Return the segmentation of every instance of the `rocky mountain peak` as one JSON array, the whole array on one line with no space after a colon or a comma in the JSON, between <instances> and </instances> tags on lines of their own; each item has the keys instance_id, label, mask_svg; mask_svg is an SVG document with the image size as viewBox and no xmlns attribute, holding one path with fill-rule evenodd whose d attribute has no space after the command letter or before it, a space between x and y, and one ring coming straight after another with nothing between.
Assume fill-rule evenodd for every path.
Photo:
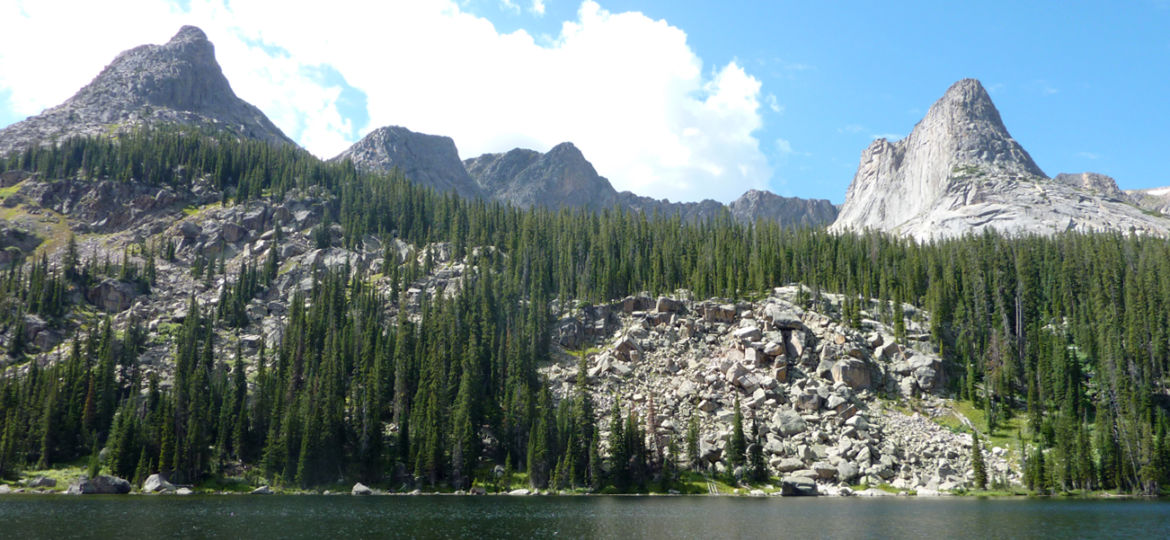
<instances>
[{"instance_id":1,"label":"rocky mountain peak","mask_svg":"<svg viewBox=\"0 0 1170 540\"><path fill-rule=\"evenodd\" d=\"M1072 230L1085 232L1107 230L1165 235L1170 231L1170 221L1144 213L1122 201L1124 197L1110 178L1093 174L1069 175L1050 180L1017 141L1011 137L988 93L977 80L963 79L950 87L905 139L893 142L878 139L863 151L857 171L833 230L878 230L923 240L955 237L991 228L1007 234L1049 234Z\"/></svg>"},{"instance_id":2,"label":"rocky mountain peak","mask_svg":"<svg viewBox=\"0 0 1170 540\"><path fill-rule=\"evenodd\" d=\"M122 52L89 83L67 101L40 114L0 130L0 155L35 144L43 144L71 136L93 136L126 130L145 125L175 124L199 126L278 144L295 144L258 109L237 97L216 60L214 46L203 31L193 26L185 26L164 45L143 45Z\"/></svg>"},{"instance_id":3,"label":"rocky mountain peak","mask_svg":"<svg viewBox=\"0 0 1170 540\"><path fill-rule=\"evenodd\" d=\"M388 171L397 168L411 181L434 188L439 191L453 191L463 197L478 197L483 195L482 191L463 166L454 142L450 137L418 133L401 126L387 126L376 129L333 159L335 161L350 159L358 169L369 171Z\"/></svg>"},{"instance_id":4,"label":"rocky mountain peak","mask_svg":"<svg viewBox=\"0 0 1170 540\"><path fill-rule=\"evenodd\" d=\"M569 141L557 145L544 154L516 149L502 156L511 156L511 160L495 159L491 169L496 175L478 176L481 186L490 186L492 197L520 207L542 206L555 209L566 207L606 208L616 204L617 194L607 179L601 177L579 149ZM492 159L475 158L485 165Z\"/></svg>"}]
</instances>

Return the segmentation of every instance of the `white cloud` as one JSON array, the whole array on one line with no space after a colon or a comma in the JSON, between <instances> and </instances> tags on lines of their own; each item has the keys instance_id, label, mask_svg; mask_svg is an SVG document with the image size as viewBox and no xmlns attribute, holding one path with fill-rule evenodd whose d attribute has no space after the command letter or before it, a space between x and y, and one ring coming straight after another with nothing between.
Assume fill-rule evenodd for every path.
<instances>
[{"instance_id":1,"label":"white cloud","mask_svg":"<svg viewBox=\"0 0 1170 540\"><path fill-rule=\"evenodd\" d=\"M714 199L729 201L749 188L765 188L773 173L755 134L762 126L761 102L773 110L780 105L761 95L761 83L736 63L705 67L680 29L637 13L613 13L588 0L551 40L537 39L525 31L502 33L486 20L462 11L454 0L370 3L359 0L337 0L327 3L293 0L279 4L233 0L228 7L220 0L191 0L189 13L164 0L133 0L116 11L99 4L56 0L19 0L0 6L0 94L9 90L9 107L28 115L64 100L97 73L118 52L141 43L164 43L183 23L200 25L216 45L218 58L237 94L264 110L276 124L318 156L331 157L352 142L352 133L391 124L453 137L465 157L523 146L543 151L562 141L573 141L617 189L676 200ZM354 126L337 107L341 87L324 84L306 71L328 64L367 96L368 125ZM534 0L532 10L539 13L545 2Z\"/></svg>"},{"instance_id":2,"label":"white cloud","mask_svg":"<svg viewBox=\"0 0 1170 540\"><path fill-rule=\"evenodd\" d=\"M768 106L770 110L777 114L783 114L785 111L785 107L778 102L778 100L774 94L769 93L765 97L765 101Z\"/></svg>"},{"instance_id":3,"label":"white cloud","mask_svg":"<svg viewBox=\"0 0 1170 540\"><path fill-rule=\"evenodd\" d=\"M779 153L783 155L788 155L794 153L791 143L787 140L782 138L778 138L775 142L776 148Z\"/></svg>"},{"instance_id":4,"label":"white cloud","mask_svg":"<svg viewBox=\"0 0 1170 540\"><path fill-rule=\"evenodd\" d=\"M533 0L532 2L531 11L535 14L539 16L544 15L545 11L545 4L544 0Z\"/></svg>"},{"instance_id":5,"label":"white cloud","mask_svg":"<svg viewBox=\"0 0 1170 540\"><path fill-rule=\"evenodd\" d=\"M501 9L513 12L514 13L520 13L520 7L512 0L500 0Z\"/></svg>"}]
</instances>

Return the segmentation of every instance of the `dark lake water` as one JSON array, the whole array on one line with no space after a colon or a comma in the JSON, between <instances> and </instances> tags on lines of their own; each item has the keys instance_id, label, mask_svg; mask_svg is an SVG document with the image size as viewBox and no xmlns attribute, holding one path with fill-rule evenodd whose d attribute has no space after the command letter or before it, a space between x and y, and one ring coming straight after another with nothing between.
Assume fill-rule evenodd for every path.
<instances>
[{"instance_id":1,"label":"dark lake water","mask_svg":"<svg viewBox=\"0 0 1170 540\"><path fill-rule=\"evenodd\" d=\"M1170 538L1170 503L1159 501L976 499L765 499L710 497L447 497L254 496L126 497L14 496L0 496L0 538L342 538L398 537L443 538L768 538Z\"/></svg>"}]
</instances>

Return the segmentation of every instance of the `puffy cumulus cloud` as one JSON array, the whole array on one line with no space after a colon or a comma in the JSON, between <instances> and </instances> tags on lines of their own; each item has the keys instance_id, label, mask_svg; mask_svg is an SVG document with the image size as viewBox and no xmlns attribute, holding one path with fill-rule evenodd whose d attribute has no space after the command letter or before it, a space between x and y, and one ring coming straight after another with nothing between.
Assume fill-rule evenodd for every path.
<instances>
[{"instance_id":1,"label":"puffy cumulus cloud","mask_svg":"<svg viewBox=\"0 0 1170 540\"><path fill-rule=\"evenodd\" d=\"M564 22L558 35L538 40L525 31L501 33L487 20L464 11L452 0L371 3L358 0L337 0L327 3L291 0L275 4L237 0L192 0L183 7L161 0L128 0L135 4L119 11L46 0L19 1L0 14L0 96L8 89L9 106L25 115L61 101L83 84L119 51L139 43L163 43L182 24L199 24L216 44L218 58L238 95L262 108L280 127L320 157L334 156L359 136L379 126L392 124L453 137L465 157L523 146L543 151L562 141L573 141L617 189L680 201L707 198L729 201L747 189L765 187L773 173L754 133L761 128L761 83L736 63L707 67L688 45L683 30L634 12L612 13L591 0L582 3L575 20ZM366 95L360 126L338 96L356 90ZM341 75L342 81L317 76L323 65ZM59 17L66 8L88 10L83 16ZM57 28L64 18L74 22L68 30ZM54 75L41 79L45 66L53 66Z\"/></svg>"}]
</instances>

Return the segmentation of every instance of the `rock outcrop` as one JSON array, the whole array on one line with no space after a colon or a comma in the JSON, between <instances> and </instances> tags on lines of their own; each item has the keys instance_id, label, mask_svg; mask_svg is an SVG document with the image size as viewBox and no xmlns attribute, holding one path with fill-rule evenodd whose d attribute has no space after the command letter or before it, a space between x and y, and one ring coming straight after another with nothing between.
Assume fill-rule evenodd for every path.
<instances>
[{"instance_id":1,"label":"rock outcrop","mask_svg":"<svg viewBox=\"0 0 1170 540\"><path fill-rule=\"evenodd\" d=\"M142 492L147 493L153 493L170 492L175 491L176 487L159 474L151 474L143 483L142 488Z\"/></svg>"},{"instance_id":2,"label":"rock outcrop","mask_svg":"<svg viewBox=\"0 0 1170 540\"><path fill-rule=\"evenodd\" d=\"M387 126L375 130L330 161L351 160L358 169L374 172L387 172L396 169L413 182L441 191L453 191L462 197L482 197L483 193L464 167L453 140L449 137L417 133L400 126Z\"/></svg>"},{"instance_id":3,"label":"rock outcrop","mask_svg":"<svg viewBox=\"0 0 1170 540\"><path fill-rule=\"evenodd\" d=\"M1170 220L1142 212L1123 198L1110 178L1095 174L1065 175L1050 180L1017 141L1010 136L986 90L975 79L965 79L954 84L915 127L909 136L896 142L877 139L862 153L860 164L832 231L878 230L921 240L950 238L991 228L1006 234L1050 234L1065 231L1116 231L1163 235L1170 233Z\"/></svg>"},{"instance_id":4,"label":"rock outcrop","mask_svg":"<svg viewBox=\"0 0 1170 540\"><path fill-rule=\"evenodd\" d=\"M1134 190L1128 190L1124 192L1126 198L1145 211L1166 215L1170 215L1170 187L1153 188Z\"/></svg>"},{"instance_id":5,"label":"rock outcrop","mask_svg":"<svg viewBox=\"0 0 1170 540\"><path fill-rule=\"evenodd\" d=\"M216 61L214 47L201 29L185 25L168 43L161 45L144 45L122 52L88 84L68 100L39 114L0 130L0 156L36 144L44 144L74 136L96 136L152 125L177 124L230 133L276 144L295 144L258 109L237 97Z\"/></svg>"},{"instance_id":6,"label":"rock outcrop","mask_svg":"<svg viewBox=\"0 0 1170 540\"><path fill-rule=\"evenodd\" d=\"M77 495L100 494L126 494L130 492L131 488L130 484L127 480L116 477L104 475L100 475L91 479L86 476L82 476L76 479L68 488L67 493Z\"/></svg>"}]
</instances>

